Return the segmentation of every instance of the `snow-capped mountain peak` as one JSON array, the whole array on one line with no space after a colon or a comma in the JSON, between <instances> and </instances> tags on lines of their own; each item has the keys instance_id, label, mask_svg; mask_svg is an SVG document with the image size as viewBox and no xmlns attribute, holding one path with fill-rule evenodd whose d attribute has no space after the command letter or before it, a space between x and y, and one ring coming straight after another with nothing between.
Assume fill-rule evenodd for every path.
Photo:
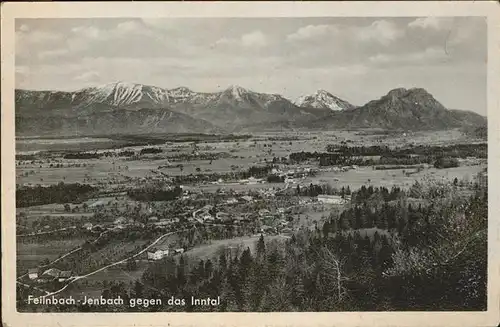
<instances>
[{"instance_id":1,"label":"snow-capped mountain peak","mask_svg":"<svg viewBox=\"0 0 500 327\"><path fill-rule=\"evenodd\" d=\"M319 109L329 109L333 111L340 111L349 109L353 108L353 105L333 95L327 91L321 89L310 95L305 95L300 97L294 102L297 106L301 107L305 107Z\"/></svg>"},{"instance_id":2,"label":"snow-capped mountain peak","mask_svg":"<svg viewBox=\"0 0 500 327\"><path fill-rule=\"evenodd\" d=\"M194 92L188 88L186 87L181 86L173 89L170 89L169 92L170 96L175 97L182 97L182 98L190 96L194 94Z\"/></svg>"},{"instance_id":3,"label":"snow-capped mountain peak","mask_svg":"<svg viewBox=\"0 0 500 327\"><path fill-rule=\"evenodd\" d=\"M236 99L242 99L242 96L248 93L248 91L244 88L240 86L236 85L230 85L225 91L225 93L229 93L230 94Z\"/></svg>"}]
</instances>

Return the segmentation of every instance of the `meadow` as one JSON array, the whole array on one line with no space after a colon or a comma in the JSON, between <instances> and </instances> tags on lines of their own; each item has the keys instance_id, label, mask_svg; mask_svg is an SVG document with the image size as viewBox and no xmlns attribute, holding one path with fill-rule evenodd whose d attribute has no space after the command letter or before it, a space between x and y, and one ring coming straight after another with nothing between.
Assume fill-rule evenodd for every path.
<instances>
[{"instance_id":1,"label":"meadow","mask_svg":"<svg viewBox=\"0 0 500 327\"><path fill-rule=\"evenodd\" d=\"M47 262L51 262L74 249L82 245L87 239L83 238L71 238L73 239L43 241L34 242L19 240L16 244L16 255L17 260L16 269L18 274L24 274L30 268L34 268Z\"/></svg>"}]
</instances>

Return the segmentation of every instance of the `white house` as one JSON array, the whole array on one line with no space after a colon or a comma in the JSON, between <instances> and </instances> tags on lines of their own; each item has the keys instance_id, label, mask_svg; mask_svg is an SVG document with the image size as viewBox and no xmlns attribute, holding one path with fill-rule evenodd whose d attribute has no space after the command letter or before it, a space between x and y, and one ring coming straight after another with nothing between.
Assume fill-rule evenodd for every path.
<instances>
[{"instance_id":1,"label":"white house","mask_svg":"<svg viewBox=\"0 0 500 327\"><path fill-rule=\"evenodd\" d=\"M347 201L340 196L334 195L318 195L317 200L322 203L331 204L345 204Z\"/></svg>"},{"instance_id":2,"label":"white house","mask_svg":"<svg viewBox=\"0 0 500 327\"><path fill-rule=\"evenodd\" d=\"M115 226L116 225L120 225L126 223L126 221L127 221L125 217L120 217L118 218L114 221Z\"/></svg>"},{"instance_id":3,"label":"white house","mask_svg":"<svg viewBox=\"0 0 500 327\"><path fill-rule=\"evenodd\" d=\"M238 203L237 199L233 198L229 198L231 199L226 200L226 204L234 204Z\"/></svg>"},{"instance_id":4,"label":"white house","mask_svg":"<svg viewBox=\"0 0 500 327\"><path fill-rule=\"evenodd\" d=\"M43 272L42 277L52 280L53 279L59 278L61 272L62 271L56 268L51 268Z\"/></svg>"},{"instance_id":5,"label":"white house","mask_svg":"<svg viewBox=\"0 0 500 327\"><path fill-rule=\"evenodd\" d=\"M153 249L155 250L148 251L147 256L149 261L150 260L160 260L165 257L169 255L169 249L165 250Z\"/></svg>"},{"instance_id":6,"label":"white house","mask_svg":"<svg viewBox=\"0 0 500 327\"><path fill-rule=\"evenodd\" d=\"M29 279L34 280L32 279L37 279L38 277L38 269L36 268L30 268L32 269L28 269L28 275Z\"/></svg>"},{"instance_id":7,"label":"white house","mask_svg":"<svg viewBox=\"0 0 500 327\"><path fill-rule=\"evenodd\" d=\"M201 218L205 221L209 221L213 220L212 214L211 216L209 213L204 213L206 214L203 214Z\"/></svg>"},{"instance_id":8,"label":"white house","mask_svg":"<svg viewBox=\"0 0 500 327\"><path fill-rule=\"evenodd\" d=\"M59 275L58 280L59 282L63 282L71 278L72 274L72 272L70 271L61 271Z\"/></svg>"}]
</instances>

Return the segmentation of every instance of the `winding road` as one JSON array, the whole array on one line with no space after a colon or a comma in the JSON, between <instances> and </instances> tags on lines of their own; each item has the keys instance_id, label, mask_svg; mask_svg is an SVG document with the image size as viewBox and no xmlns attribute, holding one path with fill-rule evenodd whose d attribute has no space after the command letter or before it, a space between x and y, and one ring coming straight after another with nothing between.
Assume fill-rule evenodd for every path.
<instances>
[{"instance_id":1,"label":"winding road","mask_svg":"<svg viewBox=\"0 0 500 327\"><path fill-rule=\"evenodd\" d=\"M149 249L155 245L165 237L172 235L176 233L187 231L189 229L184 229L186 230L181 230L167 233L162 235L146 247L137 253L133 255L119 261L113 263L89 273L81 276L77 276L60 289L42 296L40 297L43 298L55 295L63 291L71 284L79 280L84 279L90 276L107 269L120 264L127 262L127 261L136 257L144 253Z\"/></svg>"}]
</instances>

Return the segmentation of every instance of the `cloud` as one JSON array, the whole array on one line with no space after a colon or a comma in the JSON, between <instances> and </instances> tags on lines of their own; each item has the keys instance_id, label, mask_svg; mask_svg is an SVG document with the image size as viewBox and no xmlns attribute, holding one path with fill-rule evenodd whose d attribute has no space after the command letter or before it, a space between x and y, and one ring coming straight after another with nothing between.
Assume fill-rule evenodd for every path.
<instances>
[{"instance_id":1,"label":"cloud","mask_svg":"<svg viewBox=\"0 0 500 327\"><path fill-rule=\"evenodd\" d=\"M77 26L79 27L75 27L71 30L74 35L88 39L100 39L104 38L106 33L98 28L94 26Z\"/></svg>"},{"instance_id":2,"label":"cloud","mask_svg":"<svg viewBox=\"0 0 500 327\"><path fill-rule=\"evenodd\" d=\"M99 73L95 71L90 71L88 72L84 72L81 74L74 77L74 80L78 81L87 82L92 82L99 81L100 77L101 77Z\"/></svg>"},{"instance_id":3,"label":"cloud","mask_svg":"<svg viewBox=\"0 0 500 327\"><path fill-rule=\"evenodd\" d=\"M37 54L37 56L40 60L44 60L58 58L66 55L69 54L70 50L67 48L59 48L61 49L56 49L52 50L42 51Z\"/></svg>"},{"instance_id":4,"label":"cloud","mask_svg":"<svg viewBox=\"0 0 500 327\"><path fill-rule=\"evenodd\" d=\"M354 40L364 43L372 42L384 45L388 45L394 41L403 37L405 33L392 22L385 20L378 20L369 25L361 26L343 26L334 24L326 25L310 25L300 28L295 32L286 36L286 40L293 43L295 42L318 41L328 41L334 44L344 44Z\"/></svg>"},{"instance_id":5,"label":"cloud","mask_svg":"<svg viewBox=\"0 0 500 327\"><path fill-rule=\"evenodd\" d=\"M30 30L28 26L22 25L20 30L15 35L15 40L16 56L25 57L31 56L35 49L40 48L51 48L55 44L63 40L63 34L55 32L50 32L39 30Z\"/></svg>"},{"instance_id":6,"label":"cloud","mask_svg":"<svg viewBox=\"0 0 500 327\"><path fill-rule=\"evenodd\" d=\"M299 41L313 39L326 36L331 33L335 33L339 30L336 26L332 25L308 25L300 28L295 32L286 36L287 40L292 42L295 41Z\"/></svg>"},{"instance_id":7,"label":"cloud","mask_svg":"<svg viewBox=\"0 0 500 327\"><path fill-rule=\"evenodd\" d=\"M149 36L153 37L159 35L151 30L146 26L138 21L132 20L119 23L115 27L107 29L102 29L92 25L88 26L80 26L72 28L72 32L73 36L80 37L89 40L113 40L119 38L124 38L129 37L132 35L138 35Z\"/></svg>"},{"instance_id":8,"label":"cloud","mask_svg":"<svg viewBox=\"0 0 500 327\"><path fill-rule=\"evenodd\" d=\"M59 33L50 32L38 30L31 31L25 28L26 29L19 31L21 32L16 33L16 41L19 42L24 43L28 45L59 41L63 38L63 34Z\"/></svg>"},{"instance_id":9,"label":"cloud","mask_svg":"<svg viewBox=\"0 0 500 327\"><path fill-rule=\"evenodd\" d=\"M267 46L269 43L267 36L260 30L257 30L252 32L244 34L238 38L227 38L225 37L221 38L214 43L214 47L221 46L231 46L251 48L259 48Z\"/></svg>"},{"instance_id":10,"label":"cloud","mask_svg":"<svg viewBox=\"0 0 500 327\"><path fill-rule=\"evenodd\" d=\"M405 34L404 30L399 28L392 22L384 20L380 20L373 22L370 26L362 28L356 30L355 33L358 39L365 41L371 40L380 42L382 44L386 45L398 39L402 38Z\"/></svg>"},{"instance_id":11,"label":"cloud","mask_svg":"<svg viewBox=\"0 0 500 327\"><path fill-rule=\"evenodd\" d=\"M430 17L426 17L418 18L408 24L408 27L411 29L437 30L450 29L454 23L454 19L451 17L436 17L432 16Z\"/></svg>"},{"instance_id":12,"label":"cloud","mask_svg":"<svg viewBox=\"0 0 500 327\"><path fill-rule=\"evenodd\" d=\"M443 48L430 47L423 51L403 54L378 54L370 57L368 61L375 65L392 64L429 64L437 61L449 59L449 55L445 51Z\"/></svg>"},{"instance_id":13,"label":"cloud","mask_svg":"<svg viewBox=\"0 0 500 327\"><path fill-rule=\"evenodd\" d=\"M242 46L247 47L263 47L267 45L268 44L267 37L260 31L255 31L250 33L246 34L241 37L241 42Z\"/></svg>"},{"instance_id":14,"label":"cloud","mask_svg":"<svg viewBox=\"0 0 500 327\"><path fill-rule=\"evenodd\" d=\"M350 64L346 65L328 65L321 67L308 68L304 68L300 69L301 74L319 75L324 74L332 75L339 76L337 75L346 76L356 76L363 75L369 72L369 68L364 64Z\"/></svg>"}]
</instances>

